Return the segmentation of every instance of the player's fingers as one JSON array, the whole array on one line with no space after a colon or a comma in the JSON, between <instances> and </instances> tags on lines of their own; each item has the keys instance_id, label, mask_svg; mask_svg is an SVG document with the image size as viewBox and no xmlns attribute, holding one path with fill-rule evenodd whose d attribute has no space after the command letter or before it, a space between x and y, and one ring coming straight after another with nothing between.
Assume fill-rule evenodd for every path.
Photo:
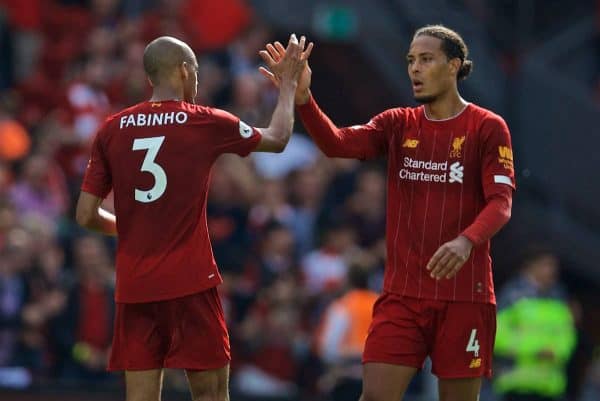
<instances>
[{"instance_id":1,"label":"player's fingers","mask_svg":"<svg viewBox=\"0 0 600 401\"><path fill-rule=\"evenodd\" d=\"M287 49L291 49L296 47L298 45L298 41L296 36L293 32L290 36L288 43Z\"/></svg>"},{"instance_id":2,"label":"player's fingers","mask_svg":"<svg viewBox=\"0 0 600 401\"><path fill-rule=\"evenodd\" d=\"M281 56L282 58L285 53L285 48L282 44L281 42L277 41L274 44L274 48L276 49L279 54L280 58Z\"/></svg>"},{"instance_id":3,"label":"player's fingers","mask_svg":"<svg viewBox=\"0 0 600 401\"><path fill-rule=\"evenodd\" d=\"M426 267L428 269L426 270L431 270L436 266L438 262L444 254L445 253L445 249L444 247L440 247L434 254L431 258Z\"/></svg>"},{"instance_id":4,"label":"player's fingers","mask_svg":"<svg viewBox=\"0 0 600 401\"><path fill-rule=\"evenodd\" d=\"M463 259L459 257L456 257L453 264L450 266L446 274L446 279L449 279L455 276L460 270L464 263Z\"/></svg>"},{"instance_id":5,"label":"player's fingers","mask_svg":"<svg viewBox=\"0 0 600 401\"><path fill-rule=\"evenodd\" d=\"M451 253L449 253L447 258L444 259L440 261L439 266L435 273L435 278L439 280L447 276L450 272L452 268L455 264L455 256Z\"/></svg>"},{"instance_id":6,"label":"player's fingers","mask_svg":"<svg viewBox=\"0 0 600 401\"><path fill-rule=\"evenodd\" d=\"M302 54L302 60L308 60L308 57L309 59L311 53L314 46L313 42L310 42L307 47L305 51Z\"/></svg>"},{"instance_id":7,"label":"player's fingers","mask_svg":"<svg viewBox=\"0 0 600 401\"><path fill-rule=\"evenodd\" d=\"M270 69L273 65L277 64L276 63L275 61L272 57L269 53L269 52L265 50L261 50L260 52L259 50L259 54L264 61Z\"/></svg>"},{"instance_id":8,"label":"player's fingers","mask_svg":"<svg viewBox=\"0 0 600 401\"><path fill-rule=\"evenodd\" d=\"M271 57L275 62L279 62L281 58L280 54L279 53L271 43L266 44L266 48L268 52Z\"/></svg>"},{"instance_id":9,"label":"player's fingers","mask_svg":"<svg viewBox=\"0 0 600 401\"><path fill-rule=\"evenodd\" d=\"M306 41L306 37L303 35L302 35L299 42L299 51L302 52L303 52L305 47Z\"/></svg>"},{"instance_id":10,"label":"player's fingers","mask_svg":"<svg viewBox=\"0 0 600 401\"><path fill-rule=\"evenodd\" d=\"M434 266L432 266L431 272L430 274L432 278L434 278L438 279L442 277L441 273L445 268L452 256L452 255L447 249L443 248L443 254Z\"/></svg>"},{"instance_id":11,"label":"player's fingers","mask_svg":"<svg viewBox=\"0 0 600 401\"><path fill-rule=\"evenodd\" d=\"M278 80L273 73L268 70L264 67L259 67L259 71L264 77L268 79L276 86L280 85Z\"/></svg>"}]
</instances>

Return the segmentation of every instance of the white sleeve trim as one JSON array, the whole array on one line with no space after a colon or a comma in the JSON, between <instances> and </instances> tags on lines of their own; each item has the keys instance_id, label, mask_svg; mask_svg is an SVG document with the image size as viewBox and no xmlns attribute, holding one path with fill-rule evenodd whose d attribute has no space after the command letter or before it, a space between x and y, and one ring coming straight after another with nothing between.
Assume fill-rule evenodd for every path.
<instances>
[{"instance_id":1,"label":"white sleeve trim","mask_svg":"<svg viewBox=\"0 0 600 401\"><path fill-rule=\"evenodd\" d=\"M494 183L503 184L504 184L508 185L512 187L513 185L511 178L507 176L503 175L494 175Z\"/></svg>"}]
</instances>

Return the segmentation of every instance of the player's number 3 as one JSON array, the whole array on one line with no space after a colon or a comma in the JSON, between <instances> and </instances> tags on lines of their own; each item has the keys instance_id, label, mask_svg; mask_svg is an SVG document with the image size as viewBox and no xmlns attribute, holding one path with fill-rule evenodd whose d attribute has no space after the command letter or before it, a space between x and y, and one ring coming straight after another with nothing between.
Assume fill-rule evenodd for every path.
<instances>
[{"instance_id":1,"label":"player's number 3","mask_svg":"<svg viewBox=\"0 0 600 401\"><path fill-rule=\"evenodd\" d=\"M148 172L153 175L155 183L151 189L145 190L135 189L135 200L143 203L147 203L155 201L163 195L166 189L167 183L167 177L165 171L159 164L155 163L155 159L161 146L164 142L165 136L159 136L161 137L139 138L134 140L132 150L147 150L141 168L141 172Z\"/></svg>"}]
</instances>

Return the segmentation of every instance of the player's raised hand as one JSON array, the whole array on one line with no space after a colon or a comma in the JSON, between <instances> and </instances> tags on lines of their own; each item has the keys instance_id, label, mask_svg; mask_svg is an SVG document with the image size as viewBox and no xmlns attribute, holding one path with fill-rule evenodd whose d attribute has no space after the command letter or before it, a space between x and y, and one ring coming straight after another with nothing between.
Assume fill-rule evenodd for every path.
<instances>
[{"instance_id":1,"label":"player's raised hand","mask_svg":"<svg viewBox=\"0 0 600 401\"><path fill-rule=\"evenodd\" d=\"M449 279L455 276L462 267L469 257L473 246L470 240L463 236L458 236L457 238L442 245L440 247L431 258L427 265L427 270L429 270L431 277L438 280L444 278Z\"/></svg>"},{"instance_id":2,"label":"player's raised hand","mask_svg":"<svg viewBox=\"0 0 600 401\"><path fill-rule=\"evenodd\" d=\"M268 68L260 67L258 70L276 86L279 86L281 78L281 62L286 53L286 48L277 40L274 44L268 43L265 50L259 52ZM301 58L305 63L301 74L298 83L295 100L296 104L303 104L307 102L310 96L310 88L312 72L308 63L308 59L312 51L314 45L311 41L306 47L302 46L301 53ZM301 44L305 40L304 35L301 39Z\"/></svg>"}]
</instances>

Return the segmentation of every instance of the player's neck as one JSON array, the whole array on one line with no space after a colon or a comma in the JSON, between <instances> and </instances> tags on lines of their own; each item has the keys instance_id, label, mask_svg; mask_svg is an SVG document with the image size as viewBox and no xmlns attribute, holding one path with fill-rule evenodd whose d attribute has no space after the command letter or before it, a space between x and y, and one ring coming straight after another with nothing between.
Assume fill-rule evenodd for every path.
<instances>
[{"instance_id":1,"label":"player's neck","mask_svg":"<svg viewBox=\"0 0 600 401\"><path fill-rule=\"evenodd\" d=\"M184 99L183 92L179 90L175 90L174 88L160 87L154 87L152 96L150 100L152 102L156 102L172 100L176 100L180 101Z\"/></svg>"},{"instance_id":2,"label":"player's neck","mask_svg":"<svg viewBox=\"0 0 600 401\"><path fill-rule=\"evenodd\" d=\"M456 116L462 112L468 103L463 99L460 96L457 92L454 92L434 100L433 102L425 104L425 112L428 119L433 120L442 120L449 119Z\"/></svg>"}]
</instances>

